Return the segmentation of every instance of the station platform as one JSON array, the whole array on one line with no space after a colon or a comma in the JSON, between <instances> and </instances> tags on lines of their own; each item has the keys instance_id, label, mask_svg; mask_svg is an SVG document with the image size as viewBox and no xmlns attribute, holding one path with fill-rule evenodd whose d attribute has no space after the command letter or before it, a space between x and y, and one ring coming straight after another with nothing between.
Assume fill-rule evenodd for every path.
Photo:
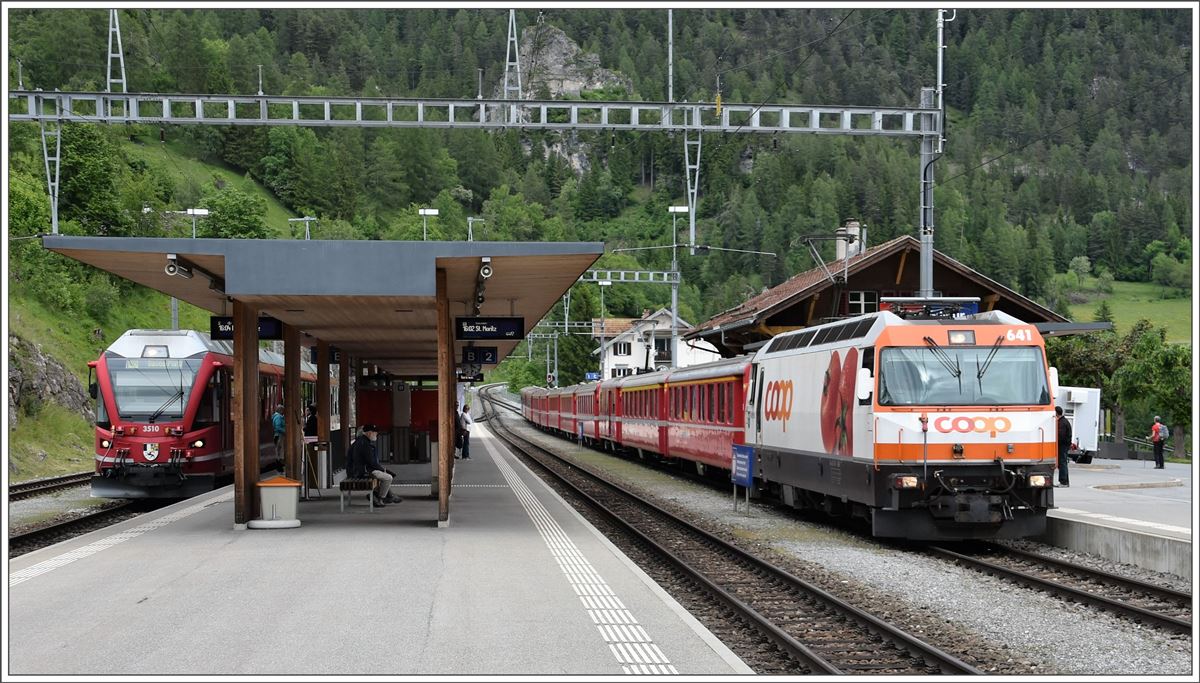
<instances>
[{"instance_id":1,"label":"station platform","mask_svg":"<svg viewBox=\"0 0 1200 683\"><path fill-rule=\"evenodd\" d=\"M1048 532L1042 540L1054 545L1103 556L1116 561L1183 576L1192 576L1192 538L1195 513L1192 465L1166 462L1163 470L1156 470L1149 461L1096 459L1089 465L1069 464L1070 488L1055 488L1055 508L1049 512Z\"/></svg>"},{"instance_id":2,"label":"station platform","mask_svg":"<svg viewBox=\"0 0 1200 683\"><path fill-rule=\"evenodd\" d=\"M299 504L300 528L233 530L233 493L228 487L10 561L8 675L515 675L711 675L753 673L745 664L503 447L481 424L472 432L472 459L455 463L449 528L437 528L437 498L430 495L430 463L388 466L399 474L392 491L405 501L370 511L363 492L341 513L336 487Z\"/></svg>"}]
</instances>

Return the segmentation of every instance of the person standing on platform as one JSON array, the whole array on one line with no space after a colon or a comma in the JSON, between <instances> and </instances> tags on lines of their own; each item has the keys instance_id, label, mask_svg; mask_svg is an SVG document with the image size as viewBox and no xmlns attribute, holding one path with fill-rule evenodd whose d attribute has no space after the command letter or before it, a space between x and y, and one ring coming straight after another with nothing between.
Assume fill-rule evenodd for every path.
<instances>
[{"instance_id":1,"label":"person standing on platform","mask_svg":"<svg viewBox=\"0 0 1200 683\"><path fill-rule=\"evenodd\" d=\"M1059 481L1059 487L1069 487L1068 463L1069 459L1067 454L1072 438L1072 428L1069 420L1064 417L1062 408L1057 405L1055 409L1057 424L1057 434Z\"/></svg>"},{"instance_id":2,"label":"person standing on platform","mask_svg":"<svg viewBox=\"0 0 1200 683\"><path fill-rule=\"evenodd\" d=\"M469 452L470 427L474 424L469 412L469 406L464 405L461 413L458 418L457 425L461 440L461 459L470 459Z\"/></svg>"},{"instance_id":3,"label":"person standing on platform","mask_svg":"<svg viewBox=\"0 0 1200 683\"><path fill-rule=\"evenodd\" d=\"M1164 449L1166 440L1169 435L1169 431L1166 425L1161 422L1161 417L1156 415L1152 426L1150 438L1152 442L1155 462L1155 469L1164 469Z\"/></svg>"},{"instance_id":4,"label":"person standing on platform","mask_svg":"<svg viewBox=\"0 0 1200 683\"><path fill-rule=\"evenodd\" d=\"M286 431L286 427L284 411L284 405L279 403L272 417L274 440L277 455L282 459L281 445Z\"/></svg>"},{"instance_id":5,"label":"person standing on platform","mask_svg":"<svg viewBox=\"0 0 1200 683\"><path fill-rule=\"evenodd\" d=\"M304 436L309 437L314 437L318 435L317 418L316 408L315 405L310 403L307 407L307 414L304 429Z\"/></svg>"},{"instance_id":6,"label":"person standing on platform","mask_svg":"<svg viewBox=\"0 0 1200 683\"><path fill-rule=\"evenodd\" d=\"M397 503L402 502L402 498L391 494L390 488L395 475L384 469L378 459L375 445L378 437L378 428L373 424L364 424L359 436L351 445L347 476L351 478L361 478L372 477L378 480L376 491L372 494L375 504L382 506L389 503Z\"/></svg>"}]
</instances>

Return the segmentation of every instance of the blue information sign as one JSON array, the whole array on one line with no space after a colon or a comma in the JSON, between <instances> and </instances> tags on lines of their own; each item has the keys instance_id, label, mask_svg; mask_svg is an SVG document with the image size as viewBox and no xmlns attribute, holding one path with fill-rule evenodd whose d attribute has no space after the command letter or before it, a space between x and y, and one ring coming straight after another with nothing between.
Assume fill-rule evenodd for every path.
<instances>
[{"instance_id":1,"label":"blue information sign","mask_svg":"<svg viewBox=\"0 0 1200 683\"><path fill-rule=\"evenodd\" d=\"M585 372L585 381L596 381L600 379L600 372Z\"/></svg>"},{"instance_id":2,"label":"blue information sign","mask_svg":"<svg viewBox=\"0 0 1200 683\"><path fill-rule=\"evenodd\" d=\"M731 481L735 484L748 488L752 486L755 461L755 455L753 446L742 444L734 444L733 449L733 454L731 474Z\"/></svg>"},{"instance_id":3,"label":"blue information sign","mask_svg":"<svg viewBox=\"0 0 1200 683\"><path fill-rule=\"evenodd\" d=\"M499 339L520 340L524 335L524 317L456 317L455 334L455 340L492 340Z\"/></svg>"}]
</instances>

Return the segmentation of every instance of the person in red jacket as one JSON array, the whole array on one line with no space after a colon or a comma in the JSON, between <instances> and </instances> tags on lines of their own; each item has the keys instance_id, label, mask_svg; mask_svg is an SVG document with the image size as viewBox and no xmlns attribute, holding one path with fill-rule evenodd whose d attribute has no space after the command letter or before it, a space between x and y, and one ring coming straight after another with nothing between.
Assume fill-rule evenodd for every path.
<instances>
[{"instance_id":1,"label":"person in red jacket","mask_svg":"<svg viewBox=\"0 0 1200 683\"><path fill-rule=\"evenodd\" d=\"M1152 442L1155 461L1155 469L1164 469L1164 449L1166 438L1164 426L1161 421L1161 417L1156 415L1152 426L1150 438Z\"/></svg>"}]
</instances>

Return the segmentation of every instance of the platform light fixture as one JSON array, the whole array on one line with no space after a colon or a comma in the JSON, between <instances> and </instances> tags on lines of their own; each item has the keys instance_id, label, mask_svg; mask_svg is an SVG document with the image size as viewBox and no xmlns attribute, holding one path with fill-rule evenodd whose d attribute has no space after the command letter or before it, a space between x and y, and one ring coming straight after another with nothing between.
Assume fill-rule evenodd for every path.
<instances>
[{"instance_id":1,"label":"platform light fixture","mask_svg":"<svg viewBox=\"0 0 1200 683\"><path fill-rule=\"evenodd\" d=\"M427 216L439 216L439 210L435 208L419 208L418 213L422 216L423 224L423 240L427 241L428 237L427 232Z\"/></svg>"}]
</instances>

